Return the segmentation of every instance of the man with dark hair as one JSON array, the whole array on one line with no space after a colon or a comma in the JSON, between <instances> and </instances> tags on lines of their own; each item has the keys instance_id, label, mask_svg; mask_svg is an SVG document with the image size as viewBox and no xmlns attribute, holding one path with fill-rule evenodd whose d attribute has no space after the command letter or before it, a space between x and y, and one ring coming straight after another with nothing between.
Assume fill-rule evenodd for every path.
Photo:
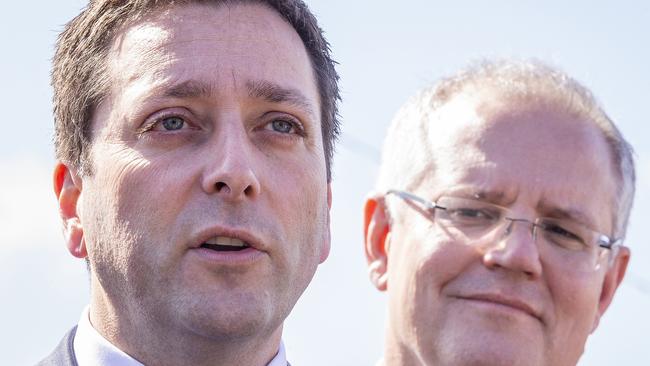
<instances>
[{"instance_id":1,"label":"man with dark hair","mask_svg":"<svg viewBox=\"0 0 650 366\"><path fill-rule=\"evenodd\" d=\"M42 365L287 365L281 338L282 324L320 264L328 257L330 243L329 224L331 161L334 142L339 131L337 117L338 79L328 46L312 14L300 0L254 1L216 1L96 0L68 24L58 40L53 69L56 163L54 181L67 247L73 256L86 259L90 274L91 298L78 323Z\"/></svg>"},{"instance_id":2,"label":"man with dark hair","mask_svg":"<svg viewBox=\"0 0 650 366\"><path fill-rule=\"evenodd\" d=\"M634 194L635 175L631 148L588 90L566 74L538 62L518 61L486 62L463 71L418 94L401 109L387 134L376 192L368 198L365 208L365 248L372 284L388 294L388 323L381 366L453 366L476 365L542 366L575 366L582 354L587 337L595 330L624 276L631 253L623 242Z\"/></svg>"}]
</instances>

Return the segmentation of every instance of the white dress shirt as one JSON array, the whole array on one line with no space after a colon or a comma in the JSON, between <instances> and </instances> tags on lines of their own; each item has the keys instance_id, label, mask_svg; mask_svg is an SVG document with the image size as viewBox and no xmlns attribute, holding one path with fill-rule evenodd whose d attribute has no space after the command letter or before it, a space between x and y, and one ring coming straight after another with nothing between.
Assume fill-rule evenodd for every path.
<instances>
[{"instance_id":1,"label":"white dress shirt","mask_svg":"<svg viewBox=\"0 0 650 366\"><path fill-rule=\"evenodd\" d=\"M81 315L73 343L74 352L79 366L143 366L143 364L121 350L107 340L91 325L89 317L89 306L86 306ZM279 349L276 355L267 366L287 366L286 356L283 342L281 340Z\"/></svg>"}]
</instances>

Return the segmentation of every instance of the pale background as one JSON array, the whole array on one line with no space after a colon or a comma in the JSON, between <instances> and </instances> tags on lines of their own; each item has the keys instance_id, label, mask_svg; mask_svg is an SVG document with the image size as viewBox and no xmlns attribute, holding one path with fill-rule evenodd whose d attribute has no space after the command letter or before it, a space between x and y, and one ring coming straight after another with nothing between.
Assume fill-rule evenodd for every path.
<instances>
[{"instance_id":1,"label":"pale background","mask_svg":"<svg viewBox=\"0 0 650 366\"><path fill-rule=\"evenodd\" d=\"M296 366L371 365L382 355L385 296L369 285L362 251L361 210L365 194L371 189L376 176L379 151L387 125L400 104L417 89L481 56L535 57L561 67L591 88L637 151L638 193L627 241L633 253L628 276L595 335L591 337L580 365L650 365L650 246L645 237L650 214L650 124L647 117L650 100L650 2L638 1L389 1L314 0L309 3L326 31L341 73L343 133L335 160L332 219L333 241L331 254L286 323L284 336L290 361ZM77 319L88 298L88 281L83 261L73 259L64 249L51 182L53 160L49 70L55 36L85 3L81 0L32 2L3 2L0 35L2 42L0 99L6 126L0 136L0 346L0 365L31 365L47 354Z\"/></svg>"}]
</instances>

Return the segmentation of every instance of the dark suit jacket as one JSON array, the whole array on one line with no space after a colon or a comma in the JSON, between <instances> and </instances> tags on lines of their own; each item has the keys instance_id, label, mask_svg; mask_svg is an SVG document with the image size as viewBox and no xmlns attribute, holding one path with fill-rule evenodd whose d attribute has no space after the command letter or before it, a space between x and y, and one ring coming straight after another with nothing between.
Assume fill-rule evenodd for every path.
<instances>
[{"instance_id":1,"label":"dark suit jacket","mask_svg":"<svg viewBox=\"0 0 650 366\"><path fill-rule=\"evenodd\" d=\"M73 347L73 342L77 327L75 326L66 334L51 354L36 365L37 366L78 366Z\"/></svg>"},{"instance_id":2,"label":"dark suit jacket","mask_svg":"<svg viewBox=\"0 0 650 366\"><path fill-rule=\"evenodd\" d=\"M78 366L73 347L73 342L77 327L76 326L68 332L50 355L36 365L37 366ZM286 366L291 366L288 361Z\"/></svg>"}]
</instances>

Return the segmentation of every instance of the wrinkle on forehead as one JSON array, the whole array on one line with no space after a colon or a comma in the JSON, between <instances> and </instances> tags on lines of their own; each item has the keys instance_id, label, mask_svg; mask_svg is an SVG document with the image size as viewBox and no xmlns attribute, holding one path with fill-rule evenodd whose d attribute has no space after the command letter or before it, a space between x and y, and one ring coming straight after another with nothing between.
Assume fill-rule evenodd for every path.
<instances>
[{"instance_id":1,"label":"wrinkle on forehead","mask_svg":"<svg viewBox=\"0 0 650 366\"><path fill-rule=\"evenodd\" d=\"M213 47L206 47L206 54L201 54L202 47L192 47L195 42L214 42L222 45L221 49L229 49L229 56L245 56L247 51L255 51L263 44L283 47L275 52L279 57L268 60L269 64L285 60L291 58L306 60L307 64L311 65L311 60L307 57L306 50L287 46L289 42L275 42L279 38L293 38L292 42L302 44L302 40L289 24L273 10L261 4L242 4L229 6L214 4L189 4L166 7L128 25L116 37L109 53L109 67L112 76L120 81L123 86L142 78L145 74L157 79L162 77L180 61L188 58L193 59L203 56L213 59L214 72L219 72L219 56L211 53ZM209 11L227 11L216 20L211 21ZM230 19L236 11L236 19ZM181 6L184 11L176 11ZM276 18L283 20L278 22Z\"/></svg>"},{"instance_id":2,"label":"wrinkle on forehead","mask_svg":"<svg viewBox=\"0 0 650 366\"><path fill-rule=\"evenodd\" d=\"M483 191L504 196L496 203L506 206L518 200L522 201L537 214L554 214L561 212L571 216L595 229L608 230L614 224L602 220L606 217L613 217L616 187L615 175L608 147L602 134L592 122L578 119L563 112L532 104L507 103L491 95L485 97L469 94L459 94L438 110L428 132L429 140L436 167L431 186L440 191L454 191L465 185L465 191L479 192Z\"/></svg>"}]
</instances>

